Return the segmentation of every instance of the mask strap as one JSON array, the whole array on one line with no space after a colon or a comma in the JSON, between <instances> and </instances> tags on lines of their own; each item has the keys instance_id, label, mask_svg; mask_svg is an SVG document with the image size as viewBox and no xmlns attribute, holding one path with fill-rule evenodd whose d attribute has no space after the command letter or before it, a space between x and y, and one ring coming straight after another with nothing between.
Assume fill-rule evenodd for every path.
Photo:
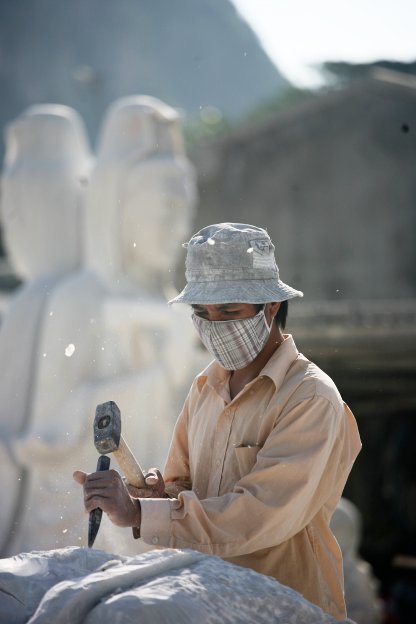
<instances>
[{"instance_id":1,"label":"mask strap","mask_svg":"<svg viewBox=\"0 0 416 624\"><path fill-rule=\"evenodd\" d=\"M273 324L274 320L274 316L271 320L270 327L268 324L267 319L265 313L265 309L267 304L265 303L263 307L263 315L265 324L269 334L270 334Z\"/></svg>"}]
</instances>

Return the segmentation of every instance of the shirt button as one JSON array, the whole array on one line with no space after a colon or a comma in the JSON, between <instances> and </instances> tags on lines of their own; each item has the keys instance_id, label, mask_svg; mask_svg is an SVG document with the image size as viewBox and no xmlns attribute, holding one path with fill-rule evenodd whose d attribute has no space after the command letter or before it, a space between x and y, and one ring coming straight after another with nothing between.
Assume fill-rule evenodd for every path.
<instances>
[{"instance_id":1,"label":"shirt button","mask_svg":"<svg viewBox=\"0 0 416 624\"><path fill-rule=\"evenodd\" d=\"M217 459L216 462L216 466L219 467L221 463L220 459Z\"/></svg>"},{"instance_id":2,"label":"shirt button","mask_svg":"<svg viewBox=\"0 0 416 624\"><path fill-rule=\"evenodd\" d=\"M159 539L159 538L155 536L151 539L152 544L156 545L157 543L158 545Z\"/></svg>"}]
</instances>

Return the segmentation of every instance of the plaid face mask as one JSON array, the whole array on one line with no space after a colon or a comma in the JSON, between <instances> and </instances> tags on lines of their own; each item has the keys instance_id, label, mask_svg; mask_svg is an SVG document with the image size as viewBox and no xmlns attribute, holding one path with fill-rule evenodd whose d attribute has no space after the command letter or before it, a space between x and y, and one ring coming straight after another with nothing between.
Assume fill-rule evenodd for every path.
<instances>
[{"instance_id":1,"label":"plaid face mask","mask_svg":"<svg viewBox=\"0 0 416 624\"><path fill-rule=\"evenodd\" d=\"M203 344L222 367L228 370L235 370L243 368L252 362L264 347L270 334L272 325L268 326L263 309L257 314L250 318L221 321L210 321L193 314L192 320Z\"/></svg>"}]
</instances>

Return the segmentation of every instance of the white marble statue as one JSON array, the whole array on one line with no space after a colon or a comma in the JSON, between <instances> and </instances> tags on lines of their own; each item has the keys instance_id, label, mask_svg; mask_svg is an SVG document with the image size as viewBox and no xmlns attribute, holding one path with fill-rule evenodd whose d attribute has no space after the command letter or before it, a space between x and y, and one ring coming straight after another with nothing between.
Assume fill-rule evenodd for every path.
<instances>
[{"instance_id":1,"label":"white marble statue","mask_svg":"<svg viewBox=\"0 0 416 624\"><path fill-rule=\"evenodd\" d=\"M52 275L60 275L76 269L81 263L82 230L81 213L82 191L90 171L92 160L83 123L76 111L63 105L39 105L31 107L6 127L5 134L6 149L1 191L2 220L5 224L3 236L8 257L18 275L27 281Z\"/></svg>"},{"instance_id":2,"label":"white marble statue","mask_svg":"<svg viewBox=\"0 0 416 624\"><path fill-rule=\"evenodd\" d=\"M110 108L103 122L97 149L97 162L86 196L86 266L96 277L102 289L101 306L102 347L99 351L99 373L104 382L95 398L97 403L113 399L121 409L123 433L142 466L163 466L175 421L186 391L200 364L193 330L187 312L173 310L166 305L166 300L170 297L177 258L178 243L189 236L196 195L194 172L184 154L179 117L174 110L154 98L138 96L118 100ZM137 543L133 546L129 533L107 524L96 540L99 546L126 555L141 546Z\"/></svg>"},{"instance_id":3,"label":"white marble statue","mask_svg":"<svg viewBox=\"0 0 416 624\"><path fill-rule=\"evenodd\" d=\"M134 348L135 369L139 366L149 368L151 361L168 369L173 384L181 387L189 378L190 367L185 359L178 357L178 350L187 353L187 344L193 341L193 333L189 331L188 317L166 307L166 300L171 296L174 270L177 263L178 243L188 237L196 199L196 188L194 171L185 155L179 116L173 109L153 97L133 96L117 100L110 108L103 122L97 153L97 162L86 196L86 265L98 277L106 292L105 312L109 333L107 340L112 341L112 359L116 357L115 351L122 349L119 324L131 317L144 327L139 341L136 326L133 337L126 337L130 350ZM105 367L111 366L111 362L105 359Z\"/></svg>"},{"instance_id":4,"label":"white marble statue","mask_svg":"<svg viewBox=\"0 0 416 624\"><path fill-rule=\"evenodd\" d=\"M183 153L178 115L171 109L153 98L134 97L115 102L104 120L94 170L83 195L85 218L79 239L85 241L83 262L77 270L27 282L22 291L30 292L34 305L27 302L7 339L2 335L10 320L7 314L0 332L0 352L2 339L11 344L21 324L22 340L9 375L17 382L19 364L24 357L26 377L18 384L24 415L18 427L4 428L2 435L3 452L16 469L15 483L19 479L8 514L13 524L5 534L3 555L29 550L86 544L87 521L77 487L72 480L73 469L95 470L97 454L93 445L92 425L96 404L113 399L121 409L123 434L144 468L162 464L183 393L196 369L193 329L187 317L168 308L164 290L171 288L178 241L187 239L195 197L194 175ZM12 262L15 240L19 241L20 228L9 228L11 215L37 211L44 226L34 230L44 231L42 267L48 266L49 241L53 240L49 265L59 266L58 252L68 256L65 233L70 246L73 224L51 219L60 227L59 233L54 231L38 206L42 190L55 212L61 209L59 198L51 192L45 164L36 205L21 201L13 203L13 193L4 194L4 227ZM104 518L96 543L98 547L122 554L144 549L128 532L112 526ZM13 391L10 387L6 402L2 402L1 425L14 413ZM8 158L3 185L12 185ZM32 244L28 228L26 253L29 267ZM60 153L66 148L60 144L57 161L68 162ZM79 219L80 213L74 209L73 218ZM55 246L55 235L61 243ZM46 275L43 267L39 274Z\"/></svg>"},{"instance_id":5,"label":"white marble statue","mask_svg":"<svg viewBox=\"0 0 416 624\"><path fill-rule=\"evenodd\" d=\"M136 292L138 288L147 294L152 293L158 297L163 293L162 289L169 281L167 274L174 266L177 244L189 234L189 227L195 201L195 182L193 169L185 156L179 116L173 109L154 98L142 96L133 96L117 100L109 109L102 124L97 151L97 162L87 194L87 210L86 247L87 263L108 287L110 291ZM122 244L114 244L115 235L122 238Z\"/></svg>"},{"instance_id":6,"label":"white marble statue","mask_svg":"<svg viewBox=\"0 0 416 624\"><path fill-rule=\"evenodd\" d=\"M378 594L377 582L368 563L359 556L359 548L361 540L361 515L357 507L347 499L342 497L331 520L331 528L335 535L342 551L344 574L345 598L348 617L358 624L380 624L382 620L381 611L381 604Z\"/></svg>"},{"instance_id":7,"label":"white marble statue","mask_svg":"<svg viewBox=\"0 0 416 624\"><path fill-rule=\"evenodd\" d=\"M92 162L82 121L76 112L67 107L55 105L43 105L30 108L7 127L5 133L6 151L1 190L1 212L4 240L10 261L16 272L26 282L10 300L0 328L0 356L3 362L0 384L0 446L2 503L0 507L0 553L11 552L16 539L21 532L21 523L27 512L27 502L34 487L34 471L31 457L24 457L22 462L16 454L16 443L30 432L34 422L34 411L39 395L40 383L39 376L45 377L44 368L49 368L51 353L45 350L44 333L53 315L50 297L62 278L80 266L82 233L81 212L83 190ZM47 372L47 382L42 391L47 396L55 394L55 367Z\"/></svg>"}]
</instances>

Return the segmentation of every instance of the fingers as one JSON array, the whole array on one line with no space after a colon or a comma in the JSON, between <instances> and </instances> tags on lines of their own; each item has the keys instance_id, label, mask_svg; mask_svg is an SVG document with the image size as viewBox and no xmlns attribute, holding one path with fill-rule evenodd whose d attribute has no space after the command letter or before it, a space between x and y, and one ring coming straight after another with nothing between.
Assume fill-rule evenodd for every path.
<instances>
[{"instance_id":1,"label":"fingers","mask_svg":"<svg viewBox=\"0 0 416 624\"><path fill-rule=\"evenodd\" d=\"M89 493L94 490L108 489L109 488L125 489L126 487L119 473L115 470L111 469L112 470L94 472L87 475L84 481L84 490Z\"/></svg>"},{"instance_id":2,"label":"fingers","mask_svg":"<svg viewBox=\"0 0 416 624\"><path fill-rule=\"evenodd\" d=\"M104 483L98 480L94 480L88 479L89 475L84 485L84 503L85 511L89 512L99 507L105 511L107 507L106 502L109 498L111 494L109 489L105 481Z\"/></svg>"},{"instance_id":3,"label":"fingers","mask_svg":"<svg viewBox=\"0 0 416 624\"><path fill-rule=\"evenodd\" d=\"M83 485L85 482L87 475L85 472L80 471L76 471L73 473L73 477L76 482L81 485Z\"/></svg>"},{"instance_id":4,"label":"fingers","mask_svg":"<svg viewBox=\"0 0 416 624\"><path fill-rule=\"evenodd\" d=\"M134 498L152 498L159 497L155 493L154 489L149 487L148 489L143 489L135 488L134 492L131 492L129 487L130 494L131 493Z\"/></svg>"},{"instance_id":5,"label":"fingers","mask_svg":"<svg viewBox=\"0 0 416 624\"><path fill-rule=\"evenodd\" d=\"M155 485L160 483L164 483L162 475L158 468L151 468L146 474L145 476L145 480L146 484L154 486Z\"/></svg>"},{"instance_id":6,"label":"fingers","mask_svg":"<svg viewBox=\"0 0 416 624\"><path fill-rule=\"evenodd\" d=\"M157 498L164 497L165 493L165 487L163 478L160 472L157 468L151 468L145 475L145 481L146 487L141 488L137 488L128 484L127 487L131 496L135 498Z\"/></svg>"},{"instance_id":7,"label":"fingers","mask_svg":"<svg viewBox=\"0 0 416 624\"><path fill-rule=\"evenodd\" d=\"M152 468L145 476L145 481L149 488L150 493L146 493L144 497L163 497L165 493L165 486L163 478L160 472L157 468Z\"/></svg>"},{"instance_id":8,"label":"fingers","mask_svg":"<svg viewBox=\"0 0 416 624\"><path fill-rule=\"evenodd\" d=\"M90 512L99 507L105 512L113 523L121 527L132 526L139 526L140 522L140 510L135 501L131 498L126 485L119 473L114 469L87 474L81 471L74 471L73 476L75 481L83 486L84 498L84 507L86 512Z\"/></svg>"},{"instance_id":9,"label":"fingers","mask_svg":"<svg viewBox=\"0 0 416 624\"><path fill-rule=\"evenodd\" d=\"M130 502L130 496L128 493L127 488L120 475L116 470L107 470L88 474L84 484L84 505L86 511L91 511L96 508L99 507L109 515L114 514L118 509L122 514L124 506Z\"/></svg>"},{"instance_id":10,"label":"fingers","mask_svg":"<svg viewBox=\"0 0 416 624\"><path fill-rule=\"evenodd\" d=\"M102 471L87 474L81 471L75 471L72 476L76 482L83 486L84 494L84 505L86 511L91 511L97 507L106 508L105 501L115 497L119 493L126 489L124 484L118 472L114 470Z\"/></svg>"},{"instance_id":11,"label":"fingers","mask_svg":"<svg viewBox=\"0 0 416 624\"><path fill-rule=\"evenodd\" d=\"M146 485L151 486L149 487L157 485L159 480L156 474L150 474L149 475L145 477L145 481Z\"/></svg>"}]
</instances>

